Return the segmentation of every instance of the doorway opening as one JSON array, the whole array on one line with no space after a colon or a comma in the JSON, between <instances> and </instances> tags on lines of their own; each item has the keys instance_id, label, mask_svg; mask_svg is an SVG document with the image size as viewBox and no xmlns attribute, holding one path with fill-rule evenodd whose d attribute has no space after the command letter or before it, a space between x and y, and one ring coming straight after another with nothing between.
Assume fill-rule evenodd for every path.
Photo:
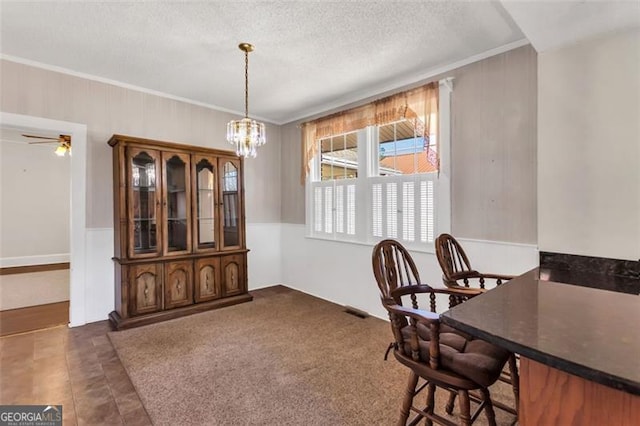
<instances>
[{"instance_id":1,"label":"doorway opening","mask_svg":"<svg viewBox=\"0 0 640 426\"><path fill-rule=\"evenodd\" d=\"M69 293L70 287L69 266L71 164L69 155L56 155L58 147L70 146L70 141L62 140L65 145L59 144L59 135L50 135L43 132L31 136L26 130L1 127L0 132L1 141L0 150L0 263L2 279L0 283L0 336L41 329L68 323L69 315Z\"/></svg>"},{"instance_id":2,"label":"doorway opening","mask_svg":"<svg viewBox=\"0 0 640 426\"><path fill-rule=\"evenodd\" d=\"M68 158L70 165L70 181L58 183L62 185L69 185L68 192L70 197L68 211L69 211L68 260L70 264L69 275L69 309L67 322L69 326L78 326L86 323L85 302L85 293L86 281L85 277L86 265L85 247L86 235L86 151L87 135L86 126L81 124L10 113L0 113L0 123L3 133L13 134L17 132L36 135L68 135L72 142L72 157ZM16 264L26 260L18 260L7 257L0 253L1 268L9 268L22 265ZM42 235L43 243L48 238L56 238L53 231ZM54 255L43 263L65 263L56 260ZM11 183L2 181L3 188ZM43 216L49 213L43 211ZM42 259L35 261L42 263ZM21 178L15 175L15 179Z\"/></svg>"}]
</instances>

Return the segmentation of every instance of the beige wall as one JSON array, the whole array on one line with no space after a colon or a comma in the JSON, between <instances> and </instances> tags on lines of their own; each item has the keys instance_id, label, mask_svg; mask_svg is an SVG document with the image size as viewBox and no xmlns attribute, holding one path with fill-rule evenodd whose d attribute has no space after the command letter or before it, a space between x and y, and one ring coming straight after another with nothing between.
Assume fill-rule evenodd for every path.
<instances>
[{"instance_id":1,"label":"beige wall","mask_svg":"<svg viewBox=\"0 0 640 426\"><path fill-rule=\"evenodd\" d=\"M538 237L540 250L595 256L636 260L640 257L640 29L611 35L539 55L539 103L538 180L539 232Z\"/></svg>"},{"instance_id":2,"label":"beige wall","mask_svg":"<svg viewBox=\"0 0 640 426\"><path fill-rule=\"evenodd\" d=\"M70 162L68 156L60 157L54 155L55 144L44 144L32 145L2 140L0 144L0 259L16 257L69 254L70 248Z\"/></svg>"},{"instance_id":3,"label":"beige wall","mask_svg":"<svg viewBox=\"0 0 640 426\"><path fill-rule=\"evenodd\" d=\"M229 150L233 148L225 140L226 124L232 117L237 118L231 114L112 85L2 60L1 65L1 86L0 111L86 124L88 132L87 161L87 228L109 228L113 226L112 211L112 176L111 149L106 142L115 133ZM280 222L280 126L267 125L268 144L261 147L257 158L246 160L245 172L246 212L248 222ZM210 86L201 90L215 90L216 83L213 79Z\"/></svg>"},{"instance_id":4,"label":"beige wall","mask_svg":"<svg viewBox=\"0 0 640 426\"><path fill-rule=\"evenodd\" d=\"M68 270L60 270L30 273L3 275L0 280L0 311L60 302L69 300L70 286L70 271Z\"/></svg>"},{"instance_id":5,"label":"beige wall","mask_svg":"<svg viewBox=\"0 0 640 426\"><path fill-rule=\"evenodd\" d=\"M537 54L532 47L526 46L467 66L451 73L455 78L452 99L452 140L451 144L452 184L452 231L455 236L485 240L535 244L537 231L536 176L537 107L536 80Z\"/></svg>"},{"instance_id":6,"label":"beige wall","mask_svg":"<svg viewBox=\"0 0 640 426\"><path fill-rule=\"evenodd\" d=\"M301 159L302 151L301 130L298 126L299 123L291 123L286 125L282 126L282 142L281 146L282 164L282 179L281 183L282 203L282 222L287 223L297 223L301 224L305 223L305 191L300 179L301 174Z\"/></svg>"},{"instance_id":7,"label":"beige wall","mask_svg":"<svg viewBox=\"0 0 640 426\"><path fill-rule=\"evenodd\" d=\"M452 231L456 236L475 239L535 244L537 235L536 180L536 127L537 123L536 80L537 54L531 46L526 46L456 69L432 80L451 75L455 78L452 99L452 140L451 144L452 168ZM299 180L301 135L296 122L282 128L282 221L286 223L304 223L304 189Z\"/></svg>"}]
</instances>

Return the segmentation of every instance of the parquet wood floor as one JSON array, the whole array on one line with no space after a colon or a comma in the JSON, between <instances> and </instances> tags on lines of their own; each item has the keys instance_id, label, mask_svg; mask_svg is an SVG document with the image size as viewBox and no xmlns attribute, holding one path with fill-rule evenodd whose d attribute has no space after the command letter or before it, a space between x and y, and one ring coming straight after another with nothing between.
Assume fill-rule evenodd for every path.
<instances>
[{"instance_id":1,"label":"parquet wood floor","mask_svg":"<svg viewBox=\"0 0 640 426\"><path fill-rule=\"evenodd\" d=\"M63 425L151 425L150 420L131 382L106 334L110 330L107 320L74 328L62 326L0 338L0 404L42 404L63 406Z\"/></svg>"}]
</instances>

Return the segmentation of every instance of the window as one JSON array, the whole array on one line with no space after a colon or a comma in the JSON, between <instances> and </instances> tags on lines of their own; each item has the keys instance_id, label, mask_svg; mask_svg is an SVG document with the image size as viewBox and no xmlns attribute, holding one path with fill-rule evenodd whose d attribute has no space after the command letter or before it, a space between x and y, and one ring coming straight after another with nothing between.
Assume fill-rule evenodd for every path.
<instances>
[{"instance_id":1,"label":"window","mask_svg":"<svg viewBox=\"0 0 640 426\"><path fill-rule=\"evenodd\" d=\"M374 176L385 178L372 180L371 189L371 237L397 239L407 244L417 243L433 243L434 236L435 214L433 207L435 201L434 182L437 182L438 162L436 134L422 135L424 129L417 120L402 120L377 127L377 146L378 160L373 172Z\"/></svg>"},{"instance_id":2,"label":"window","mask_svg":"<svg viewBox=\"0 0 640 426\"><path fill-rule=\"evenodd\" d=\"M403 120L378 127L378 138L379 142L378 149L379 160L378 167L378 175L383 176L403 175L435 172L438 172L438 156L436 144L436 133L424 137L421 133L420 125L416 126L415 120Z\"/></svg>"},{"instance_id":3,"label":"window","mask_svg":"<svg viewBox=\"0 0 640 426\"><path fill-rule=\"evenodd\" d=\"M344 179L357 177L358 165L357 132L353 132L339 136L326 138L319 141L320 163L320 180Z\"/></svg>"},{"instance_id":4,"label":"window","mask_svg":"<svg viewBox=\"0 0 640 426\"><path fill-rule=\"evenodd\" d=\"M398 240L409 248L432 252L436 233L448 231L448 171L443 169L442 164L448 167L448 163L442 154L447 152L449 116L449 89L441 84L440 109L429 114L431 125L427 127L418 116L407 117L381 124L370 124L357 130L315 139L312 149L315 154L310 162L310 172L307 181L307 234L314 237L373 244L382 239L391 238ZM439 133L442 144L438 139L438 128L445 130ZM431 132L425 136L425 128L429 128ZM443 215L442 220L438 220L439 214Z\"/></svg>"}]
</instances>

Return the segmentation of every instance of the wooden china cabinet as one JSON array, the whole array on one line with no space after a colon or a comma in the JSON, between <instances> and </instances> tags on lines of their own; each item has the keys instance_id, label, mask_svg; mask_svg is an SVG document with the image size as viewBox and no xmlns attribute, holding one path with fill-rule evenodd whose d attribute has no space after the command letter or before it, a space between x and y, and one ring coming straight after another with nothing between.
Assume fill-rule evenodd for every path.
<instances>
[{"instance_id":1,"label":"wooden china cabinet","mask_svg":"<svg viewBox=\"0 0 640 426\"><path fill-rule=\"evenodd\" d=\"M108 315L113 328L122 329L155 322L252 300L247 289L247 251L245 241L243 176L243 160L231 152L150 140L115 134L108 142L113 149L114 187L115 310Z\"/></svg>"}]
</instances>

